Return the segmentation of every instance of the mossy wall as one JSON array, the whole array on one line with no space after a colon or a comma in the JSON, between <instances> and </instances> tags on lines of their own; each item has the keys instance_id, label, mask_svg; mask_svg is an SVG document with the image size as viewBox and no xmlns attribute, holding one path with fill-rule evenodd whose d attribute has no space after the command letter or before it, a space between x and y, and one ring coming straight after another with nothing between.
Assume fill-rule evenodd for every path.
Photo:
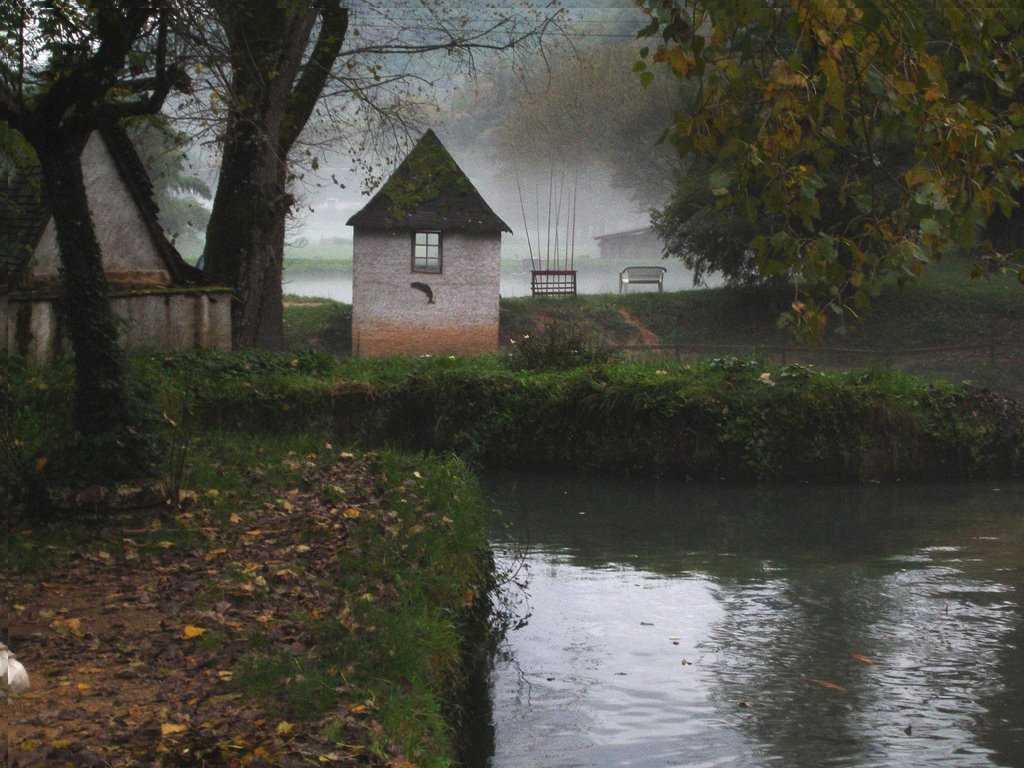
<instances>
[{"instance_id":1,"label":"mossy wall","mask_svg":"<svg viewBox=\"0 0 1024 768\"><path fill-rule=\"evenodd\" d=\"M762 361L729 358L663 368L638 363L620 362L562 371L528 372L511 370L498 360L382 361L373 365L343 365L301 376L299 359L293 376L269 371L203 388L196 393L196 406L203 421L228 427L259 424L268 430L327 428L342 442L371 447L384 445L422 451L449 451L486 466L682 477L697 481L740 480L838 480L1006 477L1024 474L1024 408L979 388L933 383L883 370L830 375L798 366L766 366Z\"/></svg>"},{"instance_id":2,"label":"mossy wall","mask_svg":"<svg viewBox=\"0 0 1024 768\"><path fill-rule=\"evenodd\" d=\"M909 399L872 387L869 382L808 381L801 387L733 386L716 391L688 390L675 381L627 382L577 374L561 377L511 378L418 377L381 389L342 385L338 390L334 421L340 429L368 444L386 442L417 450L451 450L489 466L681 477L696 481L742 480L840 480L959 478L1022 474L1022 411L1015 405L983 391L924 389Z\"/></svg>"}]
</instances>

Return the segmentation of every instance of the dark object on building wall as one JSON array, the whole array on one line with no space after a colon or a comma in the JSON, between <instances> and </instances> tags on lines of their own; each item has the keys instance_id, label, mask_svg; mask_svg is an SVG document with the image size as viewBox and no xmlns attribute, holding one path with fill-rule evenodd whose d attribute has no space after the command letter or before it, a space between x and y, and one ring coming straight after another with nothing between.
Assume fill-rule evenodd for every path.
<instances>
[{"instance_id":1,"label":"dark object on building wall","mask_svg":"<svg viewBox=\"0 0 1024 768\"><path fill-rule=\"evenodd\" d=\"M433 292L429 285L421 282L411 282L410 287L422 292L427 296L427 304L435 304Z\"/></svg>"}]
</instances>

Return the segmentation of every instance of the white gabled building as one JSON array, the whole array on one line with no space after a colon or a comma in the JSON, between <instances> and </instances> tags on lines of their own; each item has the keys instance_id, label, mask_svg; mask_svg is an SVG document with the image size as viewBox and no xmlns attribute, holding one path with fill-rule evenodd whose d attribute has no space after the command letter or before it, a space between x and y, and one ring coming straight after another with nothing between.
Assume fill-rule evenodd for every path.
<instances>
[{"instance_id":1,"label":"white gabled building","mask_svg":"<svg viewBox=\"0 0 1024 768\"><path fill-rule=\"evenodd\" d=\"M82 150L81 161L88 202L101 250L111 306L118 325L120 343L127 349L175 350L192 348L231 349L231 290L206 284L203 273L185 262L164 233L158 221L151 181L126 132L111 124L91 133ZM42 189L41 171L35 166L0 182L0 353L19 356L40 365L68 351L70 346L61 320L59 260L55 226Z\"/></svg>"},{"instance_id":2,"label":"white gabled building","mask_svg":"<svg viewBox=\"0 0 1024 768\"><path fill-rule=\"evenodd\" d=\"M478 354L498 351L499 291L501 234L512 230L493 212L432 130L428 130L367 205L347 221L354 229L353 258L353 354L367 356L441 354Z\"/></svg>"}]
</instances>

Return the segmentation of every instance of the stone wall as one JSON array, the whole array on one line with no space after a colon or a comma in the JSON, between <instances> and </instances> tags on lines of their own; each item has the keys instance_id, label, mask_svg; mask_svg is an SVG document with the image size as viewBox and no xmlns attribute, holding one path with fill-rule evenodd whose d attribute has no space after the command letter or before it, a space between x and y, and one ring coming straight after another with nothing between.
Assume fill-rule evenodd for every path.
<instances>
[{"instance_id":1,"label":"stone wall","mask_svg":"<svg viewBox=\"0 0 1024 768\"><path fill-rule=\"evenodd\" d=\"M226 350L231 349L231 293L222 289L204 290L189 289L182 291L169 290L154 293L120 294L111 297L111 307L117 320L121 343L127 350L148 349L166 351L195 348ZM6 306L0 302L0 349L8 354L25 357L31 364L42 365L70 351L70 345L60 321L54 297L5 296Z\"/></svg>"},{"instance_id":2,"label":"stone wall","mask_svg":"<svg viewBox=\"0 0 1024 768\"><path fill-rule=\"evenodd\" d=\"M364 356L442 354L478 354L498 351L500 255L500 233L482 235L457 232L444 233L442 239L442 273L432 274L412 271L412 235L410 231L387 232L356 229L354 236L352 353ZM431 304L424 293L411 287L414 281L430 286L435 301Z\"/></svg>"}]
</instances>

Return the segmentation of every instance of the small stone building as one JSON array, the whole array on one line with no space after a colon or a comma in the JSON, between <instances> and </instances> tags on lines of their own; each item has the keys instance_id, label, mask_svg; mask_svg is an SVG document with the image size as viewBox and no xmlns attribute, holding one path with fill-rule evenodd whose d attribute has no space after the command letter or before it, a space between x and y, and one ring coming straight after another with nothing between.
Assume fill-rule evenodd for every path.
<instances>
[{"instance_id":1,"label":"small stone building","mask_svg":"<svg viewBox=\"0 0 1024 768\"><path fill-rule=\"evenodd\" d=\"M86 189L110 291L110 301L125 348L169 350L192 348L229 349L231 345L230 291L205 285L202 272L186 263L162 231L150 179L127 134L112 125L91 134L82 151L82 164ZM55 227L43 194L40 170L28 169L0 183L0 352L24 356L39 365L69 349L59 311L59 259Z\"/></svg>"},{"instance_id":2,"label":"small stone building","mask_svg":"<svg viewBox=\"0 0 1024 768\"><path fill-rule=\"evenodd\" d=\"M498 351L499 293L501 232L512 232L487 204L432 130L428 130L383 186L348 222L354 229L353 262L353 353L359 355L477 354Z\"/></svg>"}]
</instances>

